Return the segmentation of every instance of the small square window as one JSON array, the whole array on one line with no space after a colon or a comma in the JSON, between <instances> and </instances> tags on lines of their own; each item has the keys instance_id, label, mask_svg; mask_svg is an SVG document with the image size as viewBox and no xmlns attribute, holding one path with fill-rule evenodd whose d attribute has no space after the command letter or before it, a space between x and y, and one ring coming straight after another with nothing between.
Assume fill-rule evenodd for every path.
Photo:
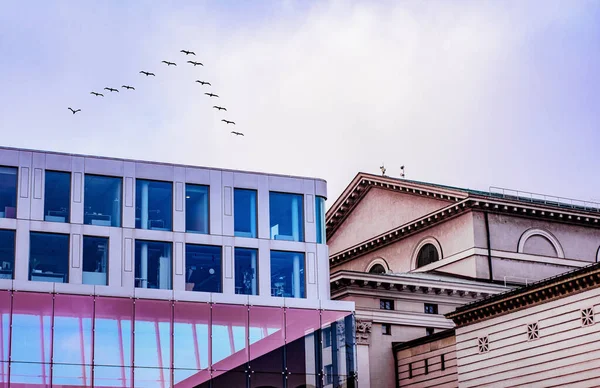
<instances>
[{"instance_id":1,"label":"small square window","mask_svg":"<svg viewBox=\"0 0 600 388\"><path fill-rule=\"evenodd\" d=\"M391 335L391 324L387 323L382 323L382 334L385 335Z\"/></svg>"},{"instance_id":2,"label":"small square window","mask_svg":"<svg viewBox=\"0 0 600 388\"><path fill-rule=\"evenodd\" d=\"M483 337L479 337L478 340L478 349L479 353L485 353L489 351L489 340L487 336Z\"/></svg>"},{"instance_id":3,"label":"small square window","mask_svg":"<svg viewBox=\"0 0 600 388\"><path fill-rule=\"evenodd\" d=\"M581 315L582 325L585 326L590 326L594 324L594 312L592 308L581 309Z\"/></svg>"},{"instance_id":4,"label":"small square window","mask_svg":"<svg viewBox=\"0 0 600 388\"><path fill-rule=\"evenodd\" d=\"M438 305L436 304L425 303L424 306L424 313L427 314L438 314Z\"/></svg>"},{"instance_id":5,"label":"small square window","mask_svg":"<svg viewBox=\"0 0 600 388\"><path fill-rule=\"evenodd\" d=\"M539 332L538 323L536 322L537 323L528 324L527 327L527 331L528 339L529 341L534 340L539 338Z\"/></svg>"},{"instance_id":6,"label":"small square window","mask_svg":"<svg viewBox=\"0 0 600 388\"><path fill-rule=\"evenodd\" d=\"M434 328L429 327L427 328L426 329L426 335L429 336L434 334Z\"/></svg>"},{"instance_id":7,"label":"small square window","mask_svg":"<svg viewBox=\"0 0 600 388\"><path fill-rule=\"evenodd\" d=\"M393 300L381 299L380 302L380 309L387 310L394 310L394 302Z\"/></svg>"}]
</instances>

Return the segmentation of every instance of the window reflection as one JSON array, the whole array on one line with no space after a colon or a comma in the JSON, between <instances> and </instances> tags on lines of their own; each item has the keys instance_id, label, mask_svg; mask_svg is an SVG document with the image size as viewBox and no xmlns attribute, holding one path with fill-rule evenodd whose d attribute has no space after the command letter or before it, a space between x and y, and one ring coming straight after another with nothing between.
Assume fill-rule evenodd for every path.
<instances>
[{"instance_id":1,"label":"window reflection","mask_svg":"<svg viewBox=\"0 0 600 388\"><path fill-rule=\"evenodd\" d=\"M271 239L293 241L304 241L303 220L303 196L299 194L290 194L286 193L270 192L269 202L270 214L270 229Z\"/></svg>"},{"instance_id":2,"label":"window reflection","mask_svg":"<svg viewBox=\"0 0 600 388\"><path fill-rule=\"evenodd\" d=\"M69 235L33 232L30 232L29 280L64 283L68 282L69 254Z\"/></svg>"},{"instance_id":3,"label":"window reflection","mask_svg":"<svg viewBox=\"0 0 600 388\"><path fill-rule=\"evenodd\" d=\"M0 230L0 279L12 279L13 277L14 264L15 252L15 230Z\"/></svg>"},{"instance_id":4,"label":"window reflection","mask_svg":"<svg viewBox=\"0 0 600 388\"><path fill-rule=\"evenodd\" d=\"M305 297L304 253L297 252L271 251L271 296L303 298Z\"/></svg>"},{"instance_id":5,"label":"window reflection","mask_svg":"<svg viewBox=\"0 0 600 388\"><path fill-rule=\"evenodd\" d=\"M9 167L0 167L0 218L16 218L17 187L17 168Z\"/></svg>"},{"instance_id":6,"label":"window reflection","mask_svg":"<svg viewBox=\"0 0 600 388\"><path fill-rule=\"evenodd\" d=\"M136 240L135 245L135 286L141 288L168 289L172 289L172 273L171 258L172 244L165 242L156 242Z\"/></svg>"},{"instance_id":7,"label":"window reflection","mask_svg":"<svg viewBox=\"0 0 600 388\"><path fill-rule=\"evenodd\" d=\"M71 174L67 172L45 171L44 194L44 221L69 223L70 199Z\"/></svg>"},{"instance_id":8,"label":"window reflection","mask_svg":"<svg viewBox=\"0 0 600 388\"><path fill-rule=\"evenodd\" d=\"M136 228L141 229L163 230L168 231L172 230L172 183L137 179L136 182Z\"/></svg>"},{"instance_id":9,"label":"window reflection","mask_svg":"<svg viewBox=\"0 0 600 388\"><path fill-rule=\"evenodd\" d=\"M257 265L258 257L258 252L256 249L244 248L235 248L235 294L258 295L258 270Z\"/></svg>"},{"instance_id":10,"label":"window reflection","mask_svg":"<svg viewBox=\"0 0 600 388\"><path fill-rule=\"evenodd\" d=\"M326 213L325 206L325 198L320 196L316 196L315 206L316 214L315 220L316 224L316 236L317 234L316 242L320 244L326 244L326 236L325 217Z\"/></svg>"},{"instance_id":11,"label":"window reflection","mask_svg":"<svg viewBox=\"0 0 600 388\"><path fill-rule=\"evenodd\" d=\"M190 184L186 184L186 206L185 210L186 218L186 231L207 234L209 233L209 186Z\"/></svg>"},{"instance_id":12,"label":"window reflection","mask_svg":"<svg viewBox=\"0 0 600 388\"><path fill-rule=\"evenodd\" d=\"M121 209L122 187L122 178L91 175L85 175L84 196L84 224L121 227Z\"/></svg>"},{"instance_id":13,"label":"window reflection","mask_svg":"<svg viewBox=\"0 0 600 388\"><path fill-rule=\"evenodd\" d=\"M191 291L218 292L222 292L222 254L220 246L210 246L204 245L186 244L186 290Z\"/></svg>"},{"instance_id":14,"label":"window reflection","mask_svg":"<svg viewBox=\"0 0 600 388\"><path fill-rule=\"evenodd\" d=\"M82 282L83 284L106 285L108 284L107 278L108 256L108 238L102 237L83 236L83 277Z\"/></svg>"},{"instance_id":15,"label":"window reflection","mask_svg":"<svg viewBox=\"0 0 600 388\"><path fill-rule=\"evenodd\" d=\"M257 190L243 189L236 188L234 191L234 222L235 236L253 238L257 238Z\"/></svg>"}]
</instances>

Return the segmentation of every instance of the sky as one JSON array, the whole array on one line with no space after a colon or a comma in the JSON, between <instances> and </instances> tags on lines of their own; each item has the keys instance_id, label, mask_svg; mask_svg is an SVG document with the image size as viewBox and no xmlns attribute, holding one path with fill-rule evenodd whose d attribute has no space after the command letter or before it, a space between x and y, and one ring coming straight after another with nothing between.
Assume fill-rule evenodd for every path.
<instances>
[{"instance_id":1,"label":"sky","mask_svg":"<svg viewBox=\"0 0 600 388\"><path fill-rule=\"evenodd\" d=\"M359 171L379 174L383 162L389 176L397 177L405 164L406 178L483 190L496 186L600 202L600 1L507 0L489 1L260 0L248 2L230 0L159 2L107 0L102 2L25 0L1 2L0 16L0 145L7 146L316 177L328 180L329 207ZM128 84L137 89L94 98L90 92ZM181 49L193 50L204 67L189 65ZM157 77L144 77L139 70L154 71ZM227 107L227 113L211 109L214 104ZM178 63L177 67L161 64L162 59ZM223 118L237 122L234 127L219 121ZM230 134L231 129L245 133L243 138ZM221 97L212 99L202 93L210 91ZM202 86L194 80L209 81L213 86ZM73 116L66 107L83 110Z\"/></svg>"}]
</instances>

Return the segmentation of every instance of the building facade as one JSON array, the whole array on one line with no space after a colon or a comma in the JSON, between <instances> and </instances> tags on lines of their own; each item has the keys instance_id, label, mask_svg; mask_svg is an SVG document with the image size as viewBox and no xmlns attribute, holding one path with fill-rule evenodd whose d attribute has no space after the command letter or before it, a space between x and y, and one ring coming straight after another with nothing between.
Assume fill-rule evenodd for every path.
<instances>
[{"instance_id":1,"label":"building facade","mask_svg":"<svg viewBox=\"0 0 600 388\"><path fill-rule=\"evenodd\" d=\"M326 184L323 180L168 164L6 148L0 148L0 375L0 387L351 387L356 385L353 302L330 301L328 249L325 244L324 211Z\"/></svg>"},{"instance_id":2,"label":"building facade","mask_svg":"<svg viewBox=\"0 0 600 388\"><path fill-rule=\"evenodd\" d=\"M332 297L337 300L354 301L356 305L359 368L361 387L395 386L397 382L392 348L394 343L407 342L454 327L454 323L443 315L465 304L597 262L600 254L600 204L509 190L492 188L488 191L479 191L363 173L359 173L327 211L326 226L330 257Z\"/></svg>"}]
</instances>

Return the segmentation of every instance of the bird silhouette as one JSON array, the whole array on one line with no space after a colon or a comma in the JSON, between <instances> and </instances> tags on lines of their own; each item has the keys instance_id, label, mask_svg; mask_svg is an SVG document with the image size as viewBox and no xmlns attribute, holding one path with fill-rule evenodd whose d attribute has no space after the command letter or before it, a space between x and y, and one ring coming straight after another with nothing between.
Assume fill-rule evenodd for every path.
<instances>
[{"instance_id":1,"label":"bird silhouette","mask_svg":"<svg viewBox=\"0 0 600 388\"><path fill-rule=\"evenodd\" d=\"M122 85L122 88L129 90L135 90L135 88L131 86L126 85Z\"/></svg>"},{"instance_id":2,"label":"bird silhouette","mask_svg":"<svg viewBox=\"0 0 600 388\"><path fill-rule=\"evenodd\" d=\"M81 111L81 109L74 110L70 107L67 108L74 114L76 114L76 113Z\"/></svg>"},{"instance_id":3,"label":"bird silhouette","mask_svg":"<svg viewBox=\"0 0 600 388\"><path fill-rule=\"evenodd\" d=\"M177 66L176 63L167 61L165 61L164 60L160 63L164 63L168 65L166 66L168 66L172 65Z\"/></svg>"},{"instance_id":4,"label":"bird silhouette","mask_svg":"<svg viewBox=\"0 0 600 388\"><path fill-rule=\"evenodd\" d=\"M212 107L220 111L221 110L227 111L227 109L223 107L219 106L214 106Z\"/></svg>"},{"instance_id":5,"label":"bird silhouette","mask_svg":"<svg viewBox=\"0 0 600 388\"><path fill-rule=\"evenodd\" d=\"M194 82L200 83L202 85L207 85L211 86L212 85L208 82L197 80Z\"/></svg>"},{"instance_id":6,"label":"bird silhouette","mask_svg":"<svg viewBox=\"0 0 600 388\"><path fill-rule=\"evenodd\" d=\"M227 124L231 124L235 125L235 122L224 119L221 120L221 121L226 123Z\"/></svg>"},{"instance_id":7,"label":"bird silhouette","mask_svg":"<svg viewBox=\"0 0 600 388\"><path fill-rule=\"evenodd\" d=\"M236 135L239 136L244 136L244 134L240 132L232 131L231 132L231 133Z\"/></svg>"},{"instance_id":8,"label":"bird silhouette","mask_svg":"<svg viewBox=\"0 0 600 388\"><path fill-rule=\"evenodd\" d=\"M94 92L89 93L95 96L100 96L104 97L104 95L100 93Z\"/></svg>"},{"instance_id":9,"label":"bird silhouette","mask_svg":"<svg viewBox=\"0 0 600 388\"><path fill-rule=\"evenodd\" d=\"M179 51L186 54L186 55L190 55L190 54L195 56L196 54L192 51L184 50Z\"/></svg>"},{"instance_id":10,"label":"bird silhouette","mask_svg":"<svg viewBox=\"0 0 600 388\"><path fill-rule=\"evenodd\" d=\"M145 75L148 76L155 76L155 74L150 72L144 71L140 71L140 73Z\"/></svg>"},{"instance_id":11,"label":"bird silhouette","mask_svg":"<svg viewBox=\"0 0 600 388\"><path fill-rule=\"evenodd\" d=\"M215 94L211 93L204 93L204 94L209 96L210 97L216 97L218 98L219 96Z\"/></svg>"},{"instance_id":12,"label":"bird silhouette","mask_svg":"<svg viewBox=\"0 0 600 388\"><path fill-rule=\"evenodd\" d=\"M107 90L111 92L119 92L119 90L117 89L112 88L108 87L105 87L104 90Z\"/></svg>"},{"instance_id":13,"label":"bird silhouette","mask_svg":"<svg viewBox=\"0 0 600 388\"><path fill-rule=\"evenodd\" d=\"M195 66L199 65L204 66L203 63L192 61L187 61L187 63L193 64Z\"/></svg>"}]
</instances>

